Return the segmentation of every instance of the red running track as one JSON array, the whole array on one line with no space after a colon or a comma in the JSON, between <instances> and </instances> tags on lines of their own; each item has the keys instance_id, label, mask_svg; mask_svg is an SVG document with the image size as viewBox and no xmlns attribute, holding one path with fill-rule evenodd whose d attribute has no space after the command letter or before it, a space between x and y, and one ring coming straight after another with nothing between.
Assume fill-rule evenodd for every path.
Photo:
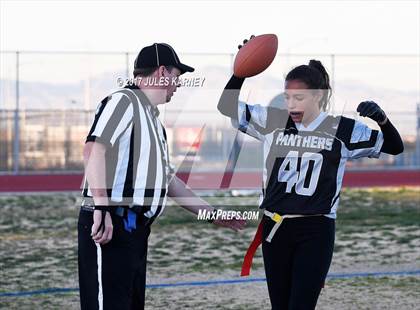
<instances>
[{"instance_id":1,"label":"red running track","mask_svg":"<svg viewBox=\"0 0 420 310\"><path fill-rule=\"evenodd\" d=\"M15 176L7 175L0 176L0 192L39 192L62 191L76 191L80 190L83 176L80 174L39 174L35 175L19 175ZM376 171L347 171L344 176L343 187L350 187L397 186L420 186L420 170L380 170ZM229 185L229 176L224 178L221 173L212 173L201 173L191 174L188 180L188 185L194 189L199 190L215 190L223 188L238 189L260 189L262 180L261 174L254 172L239 172L234 174ZM179 172L177 176L184 180L188 175Z\"/></svg>"}]
</instances>

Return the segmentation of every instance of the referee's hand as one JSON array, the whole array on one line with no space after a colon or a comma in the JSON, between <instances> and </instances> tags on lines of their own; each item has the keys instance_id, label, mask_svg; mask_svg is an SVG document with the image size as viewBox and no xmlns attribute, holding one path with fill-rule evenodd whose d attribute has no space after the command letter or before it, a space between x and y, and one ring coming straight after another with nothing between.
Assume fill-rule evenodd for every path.
<instances>
[{"instance_id":1,"label":"referee's hand","mask_svg":"<svg viewBox=\"0 0 420 310\"><path fill-rule=\"evenodd\" d=\"M102 211L100 210L95 210L93 216L94 223L93 224L91 230L91 234L93 241L102 245L107 243L112 239L113 229L112 219L109 212L106 212L104 225L101 225L102 219Z\"/></svg>"},{"instance_id":2,"label":"referee's hand","mask_svg":"<svg viewBox=\"0 0 420 310\"><path fill-rule=\"evenodd\" d=\"M246 220L240 219L233 219L227 220L217 219L215 220L214 220L213 224L217 225L217 226L229 228L237 232L244 229L246 225Z\"/></svg>"}]
</instances>

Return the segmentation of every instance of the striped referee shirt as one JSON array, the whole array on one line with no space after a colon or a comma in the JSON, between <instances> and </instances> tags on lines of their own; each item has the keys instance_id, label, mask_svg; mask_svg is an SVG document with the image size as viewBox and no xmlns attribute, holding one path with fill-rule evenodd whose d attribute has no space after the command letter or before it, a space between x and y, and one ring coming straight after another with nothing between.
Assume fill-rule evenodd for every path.
<instances>
[{"instance_id":1,"label":"striped referee shirt","mask_svg":"<svg viewBox=\"0 0 420 310\"><path fill-rule=\"evenodd\" d=\"M147 218L158 217L162 212L166 204L168 185L173 173L170 167L166 131L159 119L159 110L153 106L141 90L135 86L127 86L111 94L101 101L96 111L94 121L85 142L94 141L104 144L106 148L106 180L107 192L110 205L134 205L142 207ZM93 197L86 178L84 180L83 197Z\"/></svg>"}]
</instances>

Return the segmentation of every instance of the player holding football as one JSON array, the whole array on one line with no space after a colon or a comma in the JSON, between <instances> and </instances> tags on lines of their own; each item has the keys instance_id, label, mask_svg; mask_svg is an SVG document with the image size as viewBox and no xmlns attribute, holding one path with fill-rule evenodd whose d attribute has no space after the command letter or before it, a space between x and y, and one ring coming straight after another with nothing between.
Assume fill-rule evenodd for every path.
<instances>
[{"instance_id":1,"label":"player holding football","mask_svg":"<svg viewBox=\"0 0 420 310\"><path fill-rule=\"evenodd\" d=\"M403 152L403 143L399 134L382 109L374 101L365 101L359 104L357 111L361 116L370 118L379 124L380 131L371 129L361 122L350 118L330 115L326 112L331 94L329 76L321 62L312 59L308 65L301 65L288 72L285 81L285 97L288 111L259 105L249 105L238 100L240 89L245 79L232 76L227 84L218 104L218 110L224 115L230 117L234 126L262 142L264 150L263 199L260 206L264 211L264 216L259 226L255 237L245 257L242 274L248 276L255 250L262 243L264 263L272 309L314 309L332 260L335 232L335 221L346 160L364 157L378 158L381 152L396 155Z\"/></svg>"}]
</instances>

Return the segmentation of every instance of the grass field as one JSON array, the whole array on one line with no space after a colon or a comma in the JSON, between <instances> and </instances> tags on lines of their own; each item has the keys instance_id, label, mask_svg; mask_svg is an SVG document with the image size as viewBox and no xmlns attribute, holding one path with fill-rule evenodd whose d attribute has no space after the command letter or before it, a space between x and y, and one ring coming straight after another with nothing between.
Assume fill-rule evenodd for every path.
<instances>
[{"instance_id":1,"label":"grass field","mask_svg":"<svg viewBox=\"0 0 420 310\"><path fill-rule=\"evenodd\" d=\"M0 196L0 293L33 290L56 287L61 288L77 288L77 196L69 194L48 195ZM395 189L344 190L338 214L335 252L330 272L346 272L392 271L420 269L420 189L399 188ZM257 221L250 222L243 233L235 233L200 221L179 207L170 204L163 215L153 226L150 240L148 270L148 283L173 283L183 281L202 281L214 279L230 279L238 277L243 256L257 226ZM329 279L320 297L318 305L320 309L418 309L420 276L389 277L340 279ZM264 282L201 287L180 287L148 289L146 293L146 309L254 309L269 308L268 293ZM0 308L9 309L79 309L77 292L62 294L50 294L16 297L0 297ZM244 210L255 210L258 197L208 197L207 200L217 205L229 205L231 209ZM264 277L261 250L258 250L251 277Z\"/></svg>"}]
</instances>

